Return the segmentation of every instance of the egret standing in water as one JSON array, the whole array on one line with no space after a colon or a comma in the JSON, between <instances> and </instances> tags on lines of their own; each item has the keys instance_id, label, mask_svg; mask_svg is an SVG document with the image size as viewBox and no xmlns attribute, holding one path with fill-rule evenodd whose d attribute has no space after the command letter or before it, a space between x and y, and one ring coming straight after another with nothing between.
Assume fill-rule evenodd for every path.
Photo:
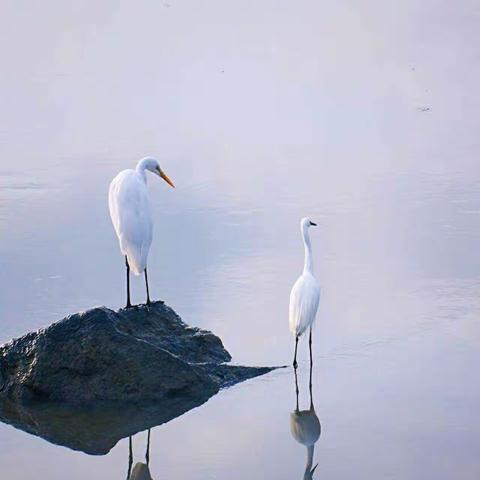
<instances>
[{"instance_id":1,"label":"egret standing in water","mask_svg":"<svg viewBox=\"0 0 480 480\"><path fill-rule=\"evenodd\" d=\"M302 274L297 280L293 286L290 296L289 313L289 322L290 330L295 337L295 349L293 365L297 369L297 350L299 337L309 328L310 329L309 338L310 364L313 365L312 354L312 327L316 317L320 298L320 287L314 275L312 251L309 233L309 228L317 225L307 218L301 219L301 232L304 244L305 252L304 269Z\"/></svg>"},{"instance_id":2,"label":"egret standing in water","mask_svg":"<svg viewBox=\"0 0 480 480\"><path fill-rule=\"evenodd\" d=\"M146 172L149 171L159 176L173 188L174 185L168 176L164 173L155 159L147 157L139 161L135 170L127 169L120 172L111 182L109 192L109 209L112 222L119 241L120 250L125 257L126 268L127 300L126 308L131 307L130 294L130 269L137 276L144 272L147 296L147 304L150 304L147 268L147 259L152 240L152 233L153 225L150 202L146 184L147 180Z\"/></svg>"}]
</instances>

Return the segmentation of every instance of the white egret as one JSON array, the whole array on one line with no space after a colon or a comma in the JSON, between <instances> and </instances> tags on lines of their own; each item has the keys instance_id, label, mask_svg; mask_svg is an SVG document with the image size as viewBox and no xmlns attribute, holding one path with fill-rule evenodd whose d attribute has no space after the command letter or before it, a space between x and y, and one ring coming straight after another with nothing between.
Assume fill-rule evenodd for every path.
<instances>
[{"instance_id":1,"label":"white egret","mask_svg":"<svg viewBox=\"0 0 480 480\"><path fill-rule=\"evenodd\" d=\"M313 400L311 379L312 377L312 365L310 368L310 408L307 410L299 410L299 395L297 374L295 369L296 403L296 408L290 415L290 425L291 433L295 440L306 447L307 451L307 458L304 476L304 480L311 480L318 464L312 468L315 445L321 434L321 425L315 410Z\"/></svg>"},{"instance_id":2,"label":"white egret","mask_svg":"<svg viewBox=\"0 0 480 480\"><path fill-rule=\"evenodd\" d=\"M290 294L289 315L289 322L290 330L295 337L295 349L293 367L297 368L297 350L299 337L310 327L309 343L310 355L310 363L313 364L312 355L312 327L317 313L320 297L320 287L314 275L312 251L309 233L309 228L317 225L307 218L301 219L301 232L304 244L305 252L304 269L302 274L294 284Z\"/></svg>"},{"instance_id":3,"label":"white egret","mask_svg":"<svg viewBox=\"0 0 480 480\"><path fill-rule=\"evenodd\" d=\"M153 224L149 197L146 184L147 180L146 170L156 174L166 181L172 188L174 185L168 176L164 173L155 159L147 157L139 161L135 170L127 169L120 172L111 182L109 192L109 207L111 219L118 238L121 252L125 256L127 285L127 307L131 307L130 294L130 269L136 276L144 273L147 295L147 304L150 304L147 268L147 259L152 240L152 232Z\"/></svg>"}]
</instances>

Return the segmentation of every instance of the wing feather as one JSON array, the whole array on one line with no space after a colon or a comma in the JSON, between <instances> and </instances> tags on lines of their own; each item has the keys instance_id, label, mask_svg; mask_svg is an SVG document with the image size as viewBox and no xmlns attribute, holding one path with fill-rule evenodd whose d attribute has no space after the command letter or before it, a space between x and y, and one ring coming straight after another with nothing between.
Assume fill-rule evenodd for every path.
<instances>
[{"instance_id":1,"label":"wing feather","mask_svg":"<svg viewBox=\"0 0 480 480\"><path fill-rule=\"evenodd\" d=\"M291 332L297 336L301 336L308 327L314 324L320 298L320 288L318 283L314 277L308 273L303 273L295 283L291 291L290 297L289 316L289 323Z\"/></svg>"},{"instance_id":2,"label":"wing feather","mask_svg":"<svg viewBox=\"0 0 480 480\"><path fill-rule=\"evenodd\" d=\"M152 239L152 223L151 210L146 185L135 170L123 170L112 180L109 191L109 206L112 222L119 241L121 253L126 255L130 266L133 272L138 275L144 271Z\"/></svg>"}]
</instances>

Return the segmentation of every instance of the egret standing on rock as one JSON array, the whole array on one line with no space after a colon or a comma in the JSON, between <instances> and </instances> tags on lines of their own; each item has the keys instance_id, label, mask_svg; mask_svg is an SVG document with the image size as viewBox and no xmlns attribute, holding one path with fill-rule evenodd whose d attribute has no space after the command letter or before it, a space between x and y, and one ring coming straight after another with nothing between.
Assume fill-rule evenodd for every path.
<instances>
[{"instance_id":1,"label":"egret standing on rock","mask_svg":"<svg viewBox=\"0 0 480 480\"><path fill-rule=\"evenodd\" d=\"M174 184L162 170L155 159L147 157L139 161L135 170L127 169L120 172L111 182L109 192L109 209L113 225L118 238L121 252L125 256L127 289L127 308L131 307L130 294L130 269L137 276L144 272L147 296L147 304L150 304L147 268L147 259L152 240L152 230L153 224L149 197L146 184L147 180L146 171L150 171L163 179L173 188Z\"/></svg>"},{"instance_id":2,"label":"egret standing on rock","mask_svg":"<svg viewBox=\"0 0 480 480\"><path fill-rule=\"evenodd\" d=\"M309 233L309 228L317 225L307 218L301 219L301 232L305 249L304 269L302 274L297 280L293 286L290 296L289 315L289 322L290 330L295 337L295 349L293 367L297 368L297 350L299 337L309 328L310 332L309 336L310 364L313 364L312 355L312 327L316 317L320 298L320 287L314 275L312 252Z\"/></svg>"}]
</instances>

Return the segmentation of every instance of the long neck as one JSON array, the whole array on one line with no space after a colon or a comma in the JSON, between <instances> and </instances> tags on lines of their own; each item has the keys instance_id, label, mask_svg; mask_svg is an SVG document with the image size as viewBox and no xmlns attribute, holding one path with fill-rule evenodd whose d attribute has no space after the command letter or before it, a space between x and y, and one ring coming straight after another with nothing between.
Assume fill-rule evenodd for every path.
<instances>
[{"instance_id":1,"label":"long neck","mask_svg":"<svg viewBox=\"0 0 480 480\"><path fill-rule=\"evenodd\" d=\"M304 273L307 272L313 274L313 260L312 251L309 234L307 228L306 228L302 231L302 235L304 244L305 252L304 269Z\"/></svg>"},{"instance_id":2,"label":"long neck","mask_svg":"<svg viewBox=\"0 0 480 480\"><path fill-rule=\"evenodd\" d=\"M146 168L146 164L145 160L147 159L143 159L138 162L138 163L135 170L145 183L147 183Z\"/></svg>"}]
</instances>

